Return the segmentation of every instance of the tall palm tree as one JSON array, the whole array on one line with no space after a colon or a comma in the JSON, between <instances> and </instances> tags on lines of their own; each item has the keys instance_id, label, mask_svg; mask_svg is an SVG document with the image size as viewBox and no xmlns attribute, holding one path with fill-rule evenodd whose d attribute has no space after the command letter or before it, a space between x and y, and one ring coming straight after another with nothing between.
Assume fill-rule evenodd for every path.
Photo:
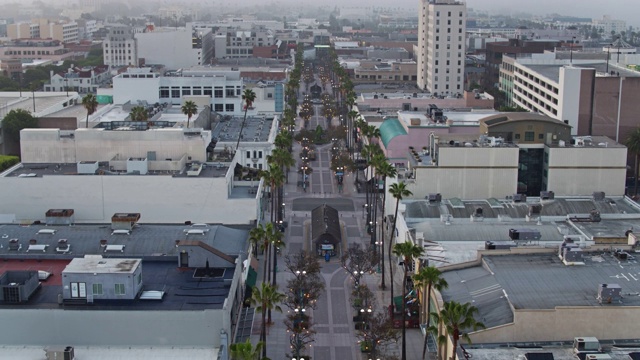
<instances>
[{"instance_id":1,"label":"tall palm tree","mask_svg":"<svg viewBox=\"0 0 640 360\"><path fill-rule=\"evenodd\" d=\"M415 286L423 291L422 301L423 310L426 301L426 313L424 312L426 319L426 330L431 326L430 322L431 318L430 316L431 312L431 293L433 288L439 291L448 287L447 281L441 277L442 274L440 270L433 266L424 266L419 269L418 273L413 276ZM424 359L426 354L428 338L428 331L425 336L423 347L422 359Z\"/></svg>"},{"instance_id":2,"label":"tall palm tree","mask_svg":"<svg viewBox=\"0 0 640 360\"><path fill-rule=\"evenodd\" d=\"M256 98L256 94L250 89L245 89L242 95L242 99L245 103L244 111L244 116L243 120L241 124L240 132L238 136L237 144L236 145L236 152L237 152L239 145L240 140L242 135L242 131L244 127L246 121L248 109L252 106Z\"/></svg>"},{"instance_id":3,"label":"tall palm tree","mask_svg":"<svg viewBox=\"0 0 640 360\"><path fill-rule=\"evenodd\" d=\"M83 107L87 110L86 121L86 128L88 128L88 117L94 113L97 109L98 104L97 97L93 94L86 94L82 99L82 103Z\"/></svg>"},{"instance_id":4,"label":"tall palm tree","mask_svg":"<svg viewBox=\"0 0 640 360\"><path fill-rule=\"evenodd\" d=\"M634 178L635 178L634 189L634 195L638 195L638 181L639 173L638 175L639 170L638 165L639 167L640 147L640 126L630 134L626 140L625 144L630 152L634 153L635 155Z\"/></svg>"},{"instance_id":5,"label":"tall palm tree","mask_svg":"<svg viewBox=\"0 0 640 360\"><path fill-rule=\"evenodd\" d=\"M284 294L278 292L277 288L263 281L260 288L253 286L250 302L252 305L256 306L256 311L260 312L262 316L261 332L260 337L260 341L264 343L262 350L262 356L266 357L267 348L266 333L266 316L268 311L273 309L279 312L283 312L281 308L278 304L282 302L286 297Z\"/></svg>"},{"instance_id":6,"label":"tall palm tree","mask_svg":"<svg viewBox=\"0 0 640 360\"><path fill-rule=\"evenodd\" d=\"M273 225L272 223L267 223L264 227L261 223L255 228L251 230L249 236L252 243L254 242L258 245L265 255L263 267L263 282L267 282L268 266L268 253L270 246L269 236L268 238L269 233L272 229Z\"/></svg>"},{"instance_id":7,"label":"tall palm tree","mask_svg":"<svg viewBox=\"0 0 640 360\"><path fill-rule=\"evenodd\" d=\"M412 195L411 191L409 191L404 183L395 183L390 186L389 192L396 200L395 212L394 214L392 230L388 247L389 273L390 278L391 302L391 306L395 305L394 304L393 300L394 294L394 282L392 260L392 251L394 239L396 232L397 219L399 206L400 201L405 197Z\"/></svg>"},{"instance_id":8,"label":"tall palm tree","mask_svg":"<svg viewBox=\"0 0 640 360\"><path fill-rule=\"evenodd\" d=\"M254 347L249 338L243 343L234 343L229 346L230 354L232 360L258 360L263 359L261 355L262 349L264 346L264 342L258 342Z\"/></svg>"},{"instance_id":9,"label":"tall palm tree","mask_svg":"<svg viewBox=\"0 0 640 360\"><path fill-rule=\"evenodd\" d=\"M148 114L145 108L141 106L136 106L131 109L130 114L131 121L146 121L148 118Z\"/></svg>"},{"instance_id":10,"label":"tall palm tree","mask_svg":"<svg viewBox=\"0 0 640 360\"><path fill-rule=\"evenodd\" d=\"M439 323L443 324L446 331L452 338L452 357L454 360L459 340L461 338L471 344L471 340L465 330L470 329L474 331L485 327L484 324L475 320L474 315L478 312L477 308L469 303L460 304L454 301L445 302L439 313L435 312L430 315L437 318ZM447 340L444 334L438 335L438 330L436 326L431 326L430 331L438 336L438 343L446 345ZM445 349L445 359L446 357L446 347Z\"/></svg>"},{"instance_id":11,"label":"tall palm tree","mask_svg":"<svg viewBox=\"0 0 640 360\"><path fill-rule=\"evenodd\" d=\"M395 168L389 162L385 161L375 170L378 174L383 180L382 211L381 229L380 233L381 239L381 250L382 254L381 259L382 263L381 264L382 267L381 288L384 289L386 288L385 279L385 267L384 246L385 234L386 232L384 227L385 223L386 201L386 196L387 192L386 190L387 178L394 178L397 176L397 172Z\"/></svg>"},{"instance_id":12,"label":"tall palm tree","mask_svg":"<svg viewBox=\"0 0 640 360\"><path fill-rule=\"evenodd\" d=\"M188 127L189 129L190 120L193 115L197 114L198 110L198 108L194 101L187 100L189 101L185 101L181 108L182 113L188 117L187 129Z\"/></svg>"},{"instance_id":13,"label":"tall palm tree","mask_svg":"<svg viewBox=\"0 0 640 360\"><path fill-rule=\"evenodd\" d=\"M410 264L416 259L423 255L424 249L421 247L414 244L410 241L406 241L402 243L396 244L393 249L393 253L397 256L403 258L403 270L402 309L402 355L401 359L406 360L406 304L407 282L408 272L410 268Z\"/></svg>"},{"instance_id":14,"label":"tall palm tree","mask_svg":"<svg viewBox=\"0 0 640 360\"><path fill-rule=\"evenodd\" d=\"M264 240L265 236L265 231L261 224L258 224L258 226L250 230L249 235L249 240L252 245L256 259L258 259L258 248L262 246L261 245Z\"/></svg>"},{"instance_id":15,"label":"tall palm tree","mask_svg":"<svg viewBox=\"0 0 640 360\"><path fill-rule=\"evenodd\" d=\"M284 173L285 169L288 175L290 167L295 166L295 161L291 153L288 149L280 148L276 148L272 151L271 155L267 156L267 160L270 164L274 164L280 167ZM285 182L288 183L288 179L285 175Z\"/></svg>"}]
</instances>

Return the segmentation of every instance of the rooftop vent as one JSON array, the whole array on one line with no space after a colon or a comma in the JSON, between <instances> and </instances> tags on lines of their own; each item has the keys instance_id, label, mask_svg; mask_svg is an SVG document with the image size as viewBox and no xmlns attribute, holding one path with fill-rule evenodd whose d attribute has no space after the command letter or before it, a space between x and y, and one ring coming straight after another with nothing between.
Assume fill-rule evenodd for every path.
<instances>
[{"instance_id":1,"label":"rooftop vent","mask_svg":"<svg viewBox=\"0 0 640 360\"><path fill-rule=\"evenodd\" d=\"M97 161L82 161L77 163L77 173L80 174L86 174L91 175L95 174L99 167L99 165Z\"/></svg>"},{"instance_id":2,"label":"rooftop vent","mask_svg":"<svg viewBox=\"0 0 640 360\"><path fill-rule=\"evenodd\" d=\"M47 360L75 360L74 348L72 346L68 346L60 349L58 348L45 349L46 357Z\"/></svg>"},{"instance_id":3,"label":"rooftop vent","mask_svg":"<svg viewBox=\"0 0 640 360\"><path fill-rule=\"evenodd\" d=\"M611 304L615 302L621 302L621 289L620 285L616 284L605 284L607 283L598 285L598 294L597 299L600 304L606 303L607 304Z\"/></svg>"},{"instance_id":4,"label":"rooftop vent","mask_svg":"<svg viewBox=\"0 0 640 360\"><path fill-rule=\"evenodd\" d=\"M430 203L437 202L441 202L442 198L441 194L439 193L430 193L427 198Z\"/></svg>"},{"instance_id":5,"label":"rooftop vent","mask_svg":"<svg viewBox=\"0 0 640 360\"><path fill-rule=\"evenodd\" d=\"M593 199L596 201L604 201L605 199L605 192L599 191L595 191L597 192L593 192Z\"/></svg>"},{"instance_id":6,"label":"rooftop vent","mask_svg":"<svg viewBox=\"0 0 640 360\"><path fill-rule=\"evenodd\" d=\"M525 194L514 194L513 197L513 202L517 202L515 203L522 202L526 202L527 197L526 196Z\"/></svg>"},{"instance_id":7,"label":"rooftop vent","mask_svg":"<svg viewBox=\"0 0 640 360\"><path fill-rule=\"evenodd\" d=\"M538 240L542 237L538 230L530 229L509 229L509 238L515 241L525 241Z\"/></svg>"},{"instance_id":8,"label":"rooftop vent","mask_svg":"<svg viewBox=\"0 0 640 360\"><path fill-rule=\"evenodd\" d=\"M554 192L552 191L542 191L541 190L540 195L541 200L553 200L555 196Z\"/></svg>"}]
</instances>

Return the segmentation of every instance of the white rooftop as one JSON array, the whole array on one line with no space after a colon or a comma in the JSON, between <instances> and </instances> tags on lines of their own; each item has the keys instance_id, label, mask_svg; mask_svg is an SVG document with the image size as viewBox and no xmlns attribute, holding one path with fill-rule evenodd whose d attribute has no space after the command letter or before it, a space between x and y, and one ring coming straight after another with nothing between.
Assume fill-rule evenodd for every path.
<instances>
[{"instance_id":1,"label":"white rooftop","mask_svg":"<svg viewBox=\"0 0 640 360\"><path fill-rule=\"evenodd\" d=\"M63 271L63 275L65 273L134 273L141 263L141 259L106 258L90 256L91 257L75 258L67 265Z\"/></svg>"},{"instance_id":2,"label":"white rooftop","mask_svg":"<svg viewBox=\"0 0 640 360\"><path fill-rule=\"evenodd\" d=\"M219 350L211 348L190 347L118 347L108 346L98 347L74 346L74 352L77 359L106 360L116 359L123 360L170 360L177 359L206 360L217 359ZM20 360L45 359L45 347L27 346L10 346L0 346L0 360ZM53 349L64 348L65 346L53 347L47 347Z\"/></svg>"}]
</instances>

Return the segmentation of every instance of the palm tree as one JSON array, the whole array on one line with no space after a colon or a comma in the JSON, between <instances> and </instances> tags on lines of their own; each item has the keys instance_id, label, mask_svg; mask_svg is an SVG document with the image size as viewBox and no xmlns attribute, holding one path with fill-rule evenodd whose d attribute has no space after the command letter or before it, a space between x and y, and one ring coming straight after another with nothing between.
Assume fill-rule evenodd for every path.
<instances>
[{"instance_id":1,"label":"palm tree","mask_svg":"<svg viewBox=\"0 0 640 360\"><path fill-rule=\"evenodd\" d=\"M264 229L260 223L256 228L251 229L249 235L249 240L253 247L255 256L256 256L256 261L258 258L258 247L260 247L265 237L265 233Z\"/></svg>"},{"instance_id":2,"label":"palm tree","mask_svg":"<svg viewBox=\"0 0 640 360\"><path fill-rule=\"evenodd\" d=\"M256 94L250 89L245 89L242 95L242 99L245 103L244 111L245 110L243 121L241 125L240 132L238 136L238 138L235 151L237 152L239 145L240 140L242 136L242 131L244 127L246 121L248 109L253 106L252 105L256 98Z\"/></svg>"},{"instance_id":3,"label":"palm tree","mask_svg":"<svg viewBox=\"0 0 640 360\"><path fill-rule=\"evenodd\" d=\"M265 227L262 226L262 224L258 224L258 226L250 231L250 241L260 246L260 250L262 250L265 255L263 267L263 282L267 282L268 266L268 252L270 247L269 234L273 227L273 223L267 223Z\"/></svg>"},{"instance_id":4,"label":"palm tree","mask_svg":"<svg viewBox=\"0 0 640 360\"><path fill-rule=\"evenodd\" d=\"M281 307L277 304L284 300L286 296L283 294L278 292L277 288L263 281L260 288L253 286L252 292L250 301L252 305L256 306L256 310L262 314L262 319L260 339L264 345L262 348L262 356L266 357L267 348L266 347L267 342L266 339L266 316L268 311L272 309L282 313Z\"/></svg>"},{"instance_id":5,"label":"palm tree","mask_svg":"<svg viewBox=\"0 0 640 360\"><path fill-rule=\"evenodd\" d=\"M442 324L446 330L446 333L452 337L452 359L456 358L456 351L460 337L471 344L471 341L468 335L464 330L469 329L477 330L485 327L484 324L475 320L474 315L478 312L477 308L469 303L460 304L454 301L445 302L439 313L435 312L430 314L438 319L438 322ZM438 343L446 345L447 339L443 333L438 336ZM429 331L437 335L438 331L437 326L431 326ZM445 359L446 357L446 348L445 350Z\"/></svg>"},{"instance_id":6,"label":"palm tree","mask_svg":"<svg viewBox=\"0 0 640 360\"><path fill-rule=\"evenodd\" d=\"M405 197L412 195L411 191L409 191L404 183L396 183L391 185L389 189L389 193L396 199L396 204L391 235L388 248L389 272L390 278L391 302L391 306L395 305L394 304L393 300L394 294L394 281L393 274L392 257L391 259L394 237L396 234L396 228L399 205L400 201Z\"/></svg>"},{"instance_id":7,"label":"palm tree","mask_svg":"<svg viewBox=\"0 0 640 360\"><path fill-rule=\"evenodd\" d=\"M269 230L270 230L267 235L270 244L270 248L273 254L272 279L272 286L277 287L276 279L277 259L278 249L286 247L283 239L283 233L277 228L271 224L267 225L272 225ZM269 309L268 314L268 322L271 323L271 309Z\"/></svg>"},{"instance_id":8,"label":"palm tree","mask_svg":"<svg viewBox=\"0 0 640 360\"><path fill-rule=\"evenodd\" d=\"M625 143L629 151L635 154L634 179L635 177L634 190L634 195L638 195L638 181L639 173L638 175L639 170L638 165L639 165L640 149L640 128L637 128L629 135Z\"/></svg>"},{"instance_id":9,"label":"palm tree","mask_svg":"<svg viewBox=\"0 0 640 360\"><path fill-rule=\"evenodd\" d=\"M97 97L93 94L86 94L82 99L82 103L83 107L87 110L86 121L86 128L88 128L88 117L94 113L97 109L98 104Z\"/></svg>"},{"instance_id":10,"label":"palm tree","mask_svg":"<svg viewBox=\"0 0 640 360\"><path fill-rule=\"evenodd\" d=\"M254 347L249 338L243 343L234 343L229 346L230 354L232 360L259 360L262 358L261 353L264 346L264 342L258 342L255 347Z\"/></svg>"},{"instance_id":11,"label":"palm tree","mask_svg":"<svg viewBox=\"0 0 640 360\"><path fill-rule=\"evenodd\" d=\"M416 259L423 255L424 251L422 247L416 245L409 241L407 241L394 245L393 253L397 256L403 258L403 271L404 269L403 277L402 314L402 360L406 360L406 312L405 308L406 304L407 282L408 273L411 263Z\"/></svg>"},{"instance_id":12,"label":"palm tree","mask_svg":"<svg viewBox=\"0 0 640 360\"><path fill-rule=\"evenodd\" d=\"M198 108L194 101L187 100L189 101L185 101L181 108L182 113L188 117L187 129L188 127L189 129L190 120L193 115L197 114Z\"/></svg>"},{"instance_id":13,"label":"palm tree","mask_svg":"<svg viewBox=\"0 0 640 360\"><path fill-rule=\"evenodd\" d=\"M131 109L130 113L131 121L146 121L148 118L148 114L145 108L141 106L136 106Z\"/></svg>"},{"instance_id":14,"label":"palm tree","mask_svg":"<svg viewBox=\"0 0 640 360\"><path fill-rule=\"evenodd\" d=\"M448 284L446 280L440 276L443 274L435 266L426 266L420 268L418 273L413 276L415 286L423 291L423 309L426 301L426 313L422 312L426 315L426 329L430 328L431 300L430 302L432 289L440 291L445 288L448 288ZM423 347L422 359L424 359L426 354L428 338L428 333L425 337Z\"/></svg>"},{"instance_id":15,"label":"palm tree","mask_svg":"<svg viewBox=\"0 0 640 360\"><path fill-rule=\"evenodd\" d=\"M283 171L283 173L285 169L288 174L290 167L295 166L295 161L291 153L288 149L280 148L276 148L272 151L271 155L267 156L267 160L270 164L274 164L280 167ZM289 177L285 176L285 182L288 183L288 178Z\"/></svg>"},{"instance_id":16,"label":"palm tree","mask_svg":"<svg viewBox=\"0 0 640 360\"><path fill-rule=\"evenodd\" d=\"M381 225L381 250L382 254L381 258L382 262L381 264L382 268L381 286L382 290L386 288L385 279L384 246L385 230L384 226L385 222L386 202L386 186L388 177L394 178L397 176L397 172L395 168L389 162L385 161L375 170L378 174L383 180L383 186L382 209L383 209Z\"/></svg>"}]
</instances>

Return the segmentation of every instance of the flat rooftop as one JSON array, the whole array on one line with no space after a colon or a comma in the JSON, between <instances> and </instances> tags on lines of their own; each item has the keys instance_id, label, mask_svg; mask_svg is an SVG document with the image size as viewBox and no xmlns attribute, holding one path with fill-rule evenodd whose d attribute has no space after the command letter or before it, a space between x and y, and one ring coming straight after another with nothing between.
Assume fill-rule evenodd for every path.
<instances>
[{"instance_id":1,"label":"flat rooftop","mask_svg":"<svg viewBox=\"0 0 640 360\"><path fill-rule=\"evenodd\" d=\"M107 176L117 175L138 176L161 176L184 177L202 178L207 177L218 178L226 176L229 166L223 163L217 162L206 163L202 170L198 176L187 176L188 167L179 172L167 171L149 171L146 175L132 174L127 174L126 171L117 171L110 169L109 162L99 162L98 172L102 171L102 175ZM78 174L77 169L77 164L32 163L24 164L23 162L22 166L4 175L7 177L37 177L61 175L96 176L92 174Z\"/></svg>"},{"instance_id":2,"label":"flat rooftop","mask_svg":"<svg viewBox=\"0 0 640 360\"><path fill-rule=\"evenodd\" d=\"M67 117L76 118L77 124L82 124L81 127L83 127L86 120L87 110L80 103L72 106L65 107L64 109L52 113L47 116L50 117ZM98 111L106 105L101 104L97 107L96 111ZM89 120L92 121L91 115Z\"/></svg>"},{"instance_id":3,"label":"flat rooftop","mask_svg":"<svg viewBox=\"0 0 640 360\"><path fill-rule=\"evenodd\" d=\"M165 292L163 299L154 301L137 299L128 301L95 301L91 306L83 305L65 305L64 309L101 310L197 310L222 309L224 302L227 297L235 271L234 267L225 268L221 277L215 278L211 277L207 278L195 277L195 268L177 268L177 261L142 261L142 279L144 291L152 290ZM61 281L61 273L53 272L51 277L47 280L42 282L42 286L32 296L28 302L18 305L4 304L0 303L0 308L36 308L43 309L60 308L58 301L58 295L63 291ZM33 269L33 265L15 260L9 260L16 268L11 270L18 270ZM45 268L48 262L44 261L40 265ZM21 269L20 264L24 264L25 269Z\"/></svg>"},{"instance_id":4,"label":"flat rooftop","mask_svg":"<svg viewBox=\"0 0 640 360\"><path fill-rule=\"evenodd\" d=\"M444 199L440 202L430 202L426 200L402 200L406 207L405 219L409 222L419 222L425 219L435 219L440 220L441 216L450 215L452 221L458 219L468 220L478 209L482 209L482 216L486 219L525 219L529 212L530 205L541 205L541 216L565 216L569 214L589 214L594 208L602 214L621 215L633 214L640 215L640 208L625 197L606 198L602 200L595 200L591 197L557 197L552 200L545 200L529 197L526 202L515 202L511 199L498 199L494 198L479 200L462 200L458 198Z\"/></svg>"},{"instance_id":5,"label":"flat rooftop","mask_svg":"<svg viewBox=\"0 0 640 360\"><path fill-rule=\"evenodd\" d=\"M620 284L623 294L640 294L640 284L637 280L640 276L640 265L635 260L621 261L606 252L584 253L584 265L568 266L564 265L556 254L540 255L527 255L483 256L484 265L444 272L443 276L450 286L442 292L444 301L454 300L461 303L472 302L479 310L478 317L488 328L513 322L513 314L510 305L515 309L553 309L560 306L585 306L589 307L610 306L640 306L640 296L624 296L621 301L610 304L600 304L596 298L599 284Z\"/></svg>"},{"instance_id":6,"label":"flat rooftop","mask_svg":"<svg viewBox=\"0 0 640 360\"><path fill-rule=\"evenodd\" d=\"M273 118L259 117L248 116L245 123L240 140L242 142L268 142L273 120ZM223 117L222 120L216 123L212 131L212 138L216 139L220 142L230 142L235 144L240 134L240 129L242 125L243 117L234 117L228 118Z\"/></svg>"},{"instance_id":7,"label":"flat rooftop","mask_svg":"<svg viewBox=\"0 0 640 360\"><path fill-rule=\"evenodd\" d=\"M106 360L118 359L121 360L165 360L174 359L207 360L216 359L220 350L211 348L185 347L167 347L165 348L156 346L150 347L128 347L106 346L102 347L94 346L74 346L74 352L77 359ZM0 347L0 360L23 360L44 359L44 349L48 348L53 349L57 347L25 346L16 346L6 345Z\"/></svg>"},{"instance_id":8,"label":"flat rooftop","mask_svg":"<svg viewBox=\"0 0 640 360\"><path fill-rule=\"evenodd\" d=\"M0 225L0 258L11 259L70 259L87 255L100 255L104 257L124 258L139 257L158 257L162 258L178 256L176 245L176 240L196 240L201 241L215 248L228 255L237 256L243 253L247 248L248 230L237 229L219 225L209 225L209 231L201 235L186 235L184 230L193 228L186 225L152 225L142 224L136 225L130 235L122 234L112 234L111 224L92 225L56 226L34 225L23 226L10 224L12 225ZM56 250L59 239L66 239L70 247L70 253L61 253ZM122 251L106 252L99 242L106 239L106 245L124 245ZM27 252L32 238L39 245L47 245L44 250L32 251ZM9 250L8 244L10 239L17 239L22 248L18 251ZM37 234L40 229L51 229L56 230L55 234ZM43 210L42 216L44 220L45 215Z\"/></svg>"},{"instance_id":9,"label":"flat rooftop","mask_svg":"<svg viewBox=\"0 0 640 360\"><path fill-rule=\"evenodd\" d=\"M516 343L508 346L485 347L484 343L482 348L471 345L464 345L465 350L471 355L473 360L504 360L525 359L525 354L551 354L554 360L574 360L578 359L571 346L568 344L564 347L557 344L534 343L530 344L522 344L520 349ZM631 360L629 353L638 353L640 350L640 344L630 344L626 341L622 344L629 344L630 347L620 348L616 348L607 342L601 342L601 344L606 350L606 354L610 356L612 360ZM531 360L543 360L546 358L541 358L532 357Z\"/></svg>"},{"instance_id":10,"label":"flat rooftop","mask_svg":"<svg viewBox=\"0 0 640 360\"><path fill-rule=\"evenodd\" d=\"M21 98L18 91L6 93L0 92L0 111L3 113L7 113L12 110L23 109L42 116L48 116L54 111L49 108L68 99L74 98L78 95L74 92L70 92L68 97L65 93L35 92L35 112L32 94L29 90L23 89Z\"/></svg>"}]
</instances>

